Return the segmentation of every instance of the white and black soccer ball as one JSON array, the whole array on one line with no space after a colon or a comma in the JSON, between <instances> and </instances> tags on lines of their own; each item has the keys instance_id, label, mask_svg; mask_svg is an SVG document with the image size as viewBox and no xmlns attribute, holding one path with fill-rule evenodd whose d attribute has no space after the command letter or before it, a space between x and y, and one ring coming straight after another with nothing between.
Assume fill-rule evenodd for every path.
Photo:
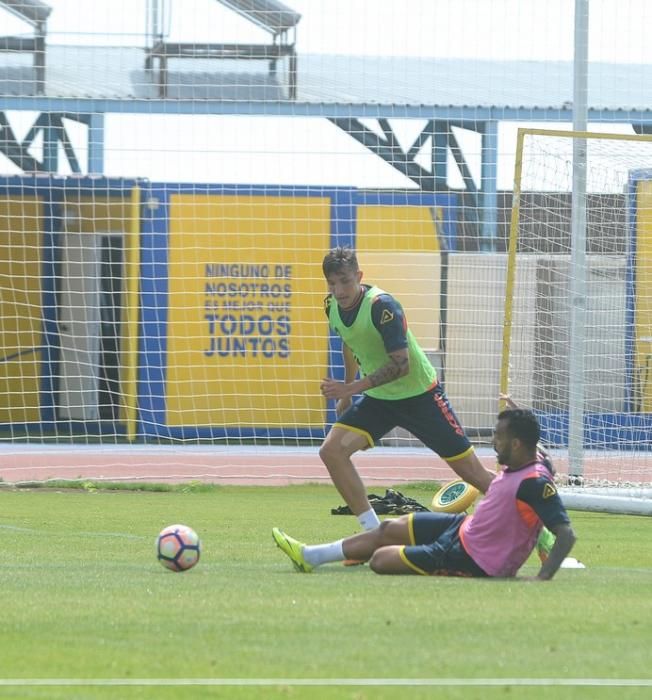
<instances>
[{"instance_id":1,"label":"white and black soccer ball","mask_svg":"<svg viewBox=\"0 0 652 700\"><path fill-rule=\"evenodd\" d=\"M181 524L175 524L166 527L159 534L156 541L157 558L164 567L176 572L186 571L194 567L199 560L201 547L198 535L192 528Z\"/></svg>"}]
</instances>

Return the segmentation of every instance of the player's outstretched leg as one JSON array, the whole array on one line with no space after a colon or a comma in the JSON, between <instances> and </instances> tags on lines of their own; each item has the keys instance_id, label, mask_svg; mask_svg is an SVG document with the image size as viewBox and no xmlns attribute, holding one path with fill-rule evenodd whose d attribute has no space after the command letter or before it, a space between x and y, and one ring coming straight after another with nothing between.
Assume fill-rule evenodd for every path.
<instances>
[{"instance_id":1,"label":"player's outstretched leg","mask_svg":"<svg viewBox=\"0 0 652 700\"><path fill-rule=\"evenodd\" d=\"M290 559L295 569L302 573L308 573L312 572L314 567L304 559L303 554L304 544L286 534L279 529L275 527L272 531L273 538L276 544Z\"/></svg>"},{"instance_id":2,"label":"player's outstretched leg","mask_svg":"<svg viewBox=\"0 0 652 700\"><path fill-rule=\"evenodd\" d=\"M485 493L496 474L483 466L475 452L472 449L462 457L458 457L444 460L458 476L462 480L478 489L481 493Z\"/></svg>"}]
</instances>

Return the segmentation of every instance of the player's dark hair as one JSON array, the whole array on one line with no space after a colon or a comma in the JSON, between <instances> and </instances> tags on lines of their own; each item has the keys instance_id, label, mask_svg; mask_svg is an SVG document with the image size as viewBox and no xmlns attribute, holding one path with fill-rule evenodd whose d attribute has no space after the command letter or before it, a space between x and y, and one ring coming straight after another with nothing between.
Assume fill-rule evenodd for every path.
<instances>
[{"instance_id":1,"label":"player's dark hair","mask_svg":"<svg viewBox=\"0 0 652 700\"><path fill-rule=\"evenodd\" d=\"M323 260L322 267L324 276L327 277L334 273L339 273L346 270L357 272L359 268L356 254L354 250L348 247L338 246L329 251Z\"/></svg>"},{"instance_id":2,"label":"player's dark hair","mask_svg":"<svg viewBox=\"0 0 652 700\"><path fill-rule=\"evenodd\" d=\"M507 409L502 411L498 416L498 420L508 423L506 427L508 432L512 437L520 440L527 447L535 450L540 439L540 428L538 420L532 411L518 408L520 409Z\"/></svg>"}]
</instances>

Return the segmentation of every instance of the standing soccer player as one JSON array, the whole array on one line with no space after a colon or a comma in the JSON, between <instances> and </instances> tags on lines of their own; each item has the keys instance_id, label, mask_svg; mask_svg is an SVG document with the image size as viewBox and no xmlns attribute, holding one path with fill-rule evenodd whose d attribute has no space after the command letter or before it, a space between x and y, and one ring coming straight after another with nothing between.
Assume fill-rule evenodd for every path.
<instances>
[{"instance_id":1,"label":"standing soccer player","mask_svg":"<svg viewBox=\"0 0 652 700\"><path fill-rule=\"evenodd\" d=\"M378 287L362 284L362 275L355 252L349 248L337 247L325 256L322 267L328 286L325 308L331 328L342 338L345 373L344 382L329 378L322 380L321 391L326 399L336 400L337 420L322 444L320 454L334 484L364 530L374 529L380 522L368 499L363 483L350 458L355 452L369 448L397 425L405 428L446 461L457 475L485 493L495 475L481 465L438 380L435 370L409 329L403 309L396 299ZM363 394L361 401L352 404L352 396Z\"/></svg>"}]
</instances>

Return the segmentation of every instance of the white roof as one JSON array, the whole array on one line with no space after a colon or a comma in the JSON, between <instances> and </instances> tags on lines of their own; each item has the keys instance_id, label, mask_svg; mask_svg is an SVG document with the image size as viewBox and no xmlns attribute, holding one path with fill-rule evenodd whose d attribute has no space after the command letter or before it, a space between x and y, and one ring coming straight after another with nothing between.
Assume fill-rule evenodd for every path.
<instances>
[{"instance_id":1,"label":"white roof","mask_svg":"<svg viewBox=\"0 0 652 700\"><path fill-rule=\"evenodd\" d=\"M571 62L509 61L299 54L298 59L298 83L296 103L310 104L454 106L464 108L545 109L567 109L572 106L573 68ZM144 49L52 45L47 48L45 97L86 99L157 100L156 73L144 69ZM168 102L191 101L288 102L286 73L287 67L280 62L276 78L267 74L267 61L246 61L198 59L170 59L168 66ZM588 106L590 110L652 110L651 66L635 64L592 63L589 68ZM37 96L30 54L0 54L0 95L19 97Z\"/></svg>"}]
</instances>

